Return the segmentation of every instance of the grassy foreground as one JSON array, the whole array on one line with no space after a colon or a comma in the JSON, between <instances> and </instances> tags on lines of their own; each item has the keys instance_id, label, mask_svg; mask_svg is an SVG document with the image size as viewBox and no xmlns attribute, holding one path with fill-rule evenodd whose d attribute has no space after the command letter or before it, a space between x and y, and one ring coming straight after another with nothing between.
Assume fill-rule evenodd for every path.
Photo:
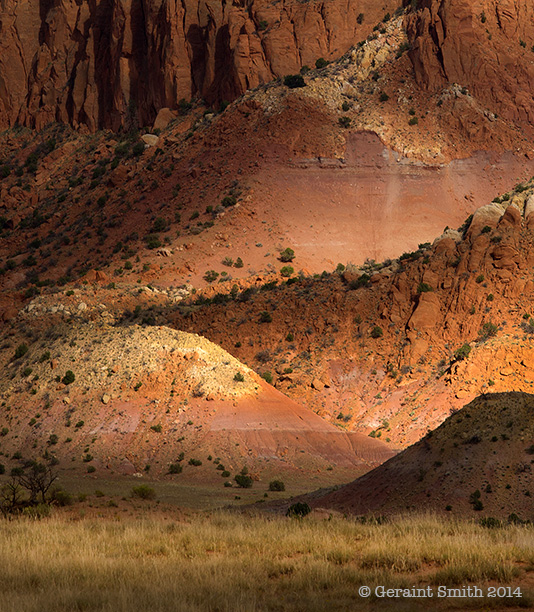
<instances>
[{"instance_id":1,"label":"grassy foreground","mask_svg":"<svg viewBox=\"0 0 534 612\"><path fill-rule=\"evenodd\" d=\"M309 517L303 520L212 512L174 521L173 517L146 519L79 519L67 514L36 521L25 518L0 522L0 609L4 612L112 612L257 612L261 611L312 612L368 610L489 609L530 607L534 602L531 585L534 569L534 528L519 525L489 530L472 523L429 516L397 519L387 524L363 524L351 519L317 520ZM525 585L523 599L445 600L408 600L360 599L358 586L409 587L425 585Z\"/></svg>"}]
</instances>

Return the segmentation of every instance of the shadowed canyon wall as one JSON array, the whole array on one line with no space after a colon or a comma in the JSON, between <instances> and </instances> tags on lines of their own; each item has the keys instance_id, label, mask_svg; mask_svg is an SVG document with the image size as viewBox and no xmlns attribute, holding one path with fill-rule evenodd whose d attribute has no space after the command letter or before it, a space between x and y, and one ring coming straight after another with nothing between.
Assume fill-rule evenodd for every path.
<instances>
[{"instance_id":1,"label":"shadowed canyon wall","mask_svg":"<svg viewBox=\"0 0 534 612\"><path fill-rule=\"evenodd\" d=\"M337 58L357 41L365 38L386 12L394 12L402 0L328 0L318 1L213 0L0 0L0 129L18 123L39 129L51 121L68 122L75 126L85 125L91 130L150 124L161 107L176 108L179 100L199 96L211 104L234 99L247 89L299 70L304 64L314 68L316 58Z\"/></svg>"}]
</instances>

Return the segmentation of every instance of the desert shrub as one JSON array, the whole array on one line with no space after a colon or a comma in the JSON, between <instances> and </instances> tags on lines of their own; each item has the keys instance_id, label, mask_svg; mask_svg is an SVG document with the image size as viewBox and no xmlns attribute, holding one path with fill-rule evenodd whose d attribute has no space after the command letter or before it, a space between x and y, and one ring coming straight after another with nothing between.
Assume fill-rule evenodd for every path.
<instances>
[{"instance_id":1,"label":"desert shrub","mask_svg":"<svg viewBox=\"0 0 534 612\"><path fill-rule=\"evenodd\" d=\"M458 361L460 361L466 359L469 355L471 351L471 347L470 345L466 343L456 350L454 354L454 358Z\"/></svg>"},{"instance_id":2,"label":"desert shrub","mask_svg":"<svg viewBox=\"0 0 534 612\"><path fill-rule=\"evenodd\" d=\"M154 221L152 226L152 230L150 230L154 233L158 233L163 232L167 229L167 221L162 217L157 217Z\"/></svg>"},{"instance_id":3,"label":"desert shrub","mask_svg":"<svg viewBox=\"0 0 534 612\"><path fill-rule=\"evenodd\" d=\"M205 393L205 392L201 385L201 383L198 383L194 388L192 391L192 396L196 398L204 397Z\"/></svg>"},{"instance_id":4,"label":"desert shrub","mask_svg":"<svg viewBox=\"0 0 534 612\"><path fill-rule=\"evenodd\" d=\"M235 475L234 479L238 486L242 488L251 488L253 484L253 481L251 477L246 474L239 474Z\"/></svg>"},{"instance_id":5,"label":"desert shrub","mask_svg":"<svg viewBox=\"0 0 534 612\"><path fill-rule=\"evenodd\" d=\"M134 497L145 500L154 500L156 497L156 493L154 489L146 484L143 484L132 488L131 492L131 496Z\"/></svg>"},{"instance_id":6,"label":"desert shrub","mask_svg":"<svg viewBox=\"0 0 534 612\"><path fill-rule=\"evenodd\" d=\"M307 503L303 502L299 502L291 505L288 509L285 516L295 518L302 518L311 512L311 508Z\"/></svg>"},{"instance_id":7,"label":"desert shrub","mask_svg":"<svg viewBox=\"0 0 534 612\"><path fill-rule=\"evenodd\" d=\"M75 379L75 376L72 370L67 370L61 382L66 385L69 385L73 383Z\"/></svg>"},{"instance_id":8,"label":"desert shrub","mask_svg":"<svg viewBox=\"0 0 534 612\"><path fill-rule=\"evenodd\" d=\"M267 311L262 311L260 314L260 322L263 323L268 323L272 322L272 315Z\"/></svg>"},{"instance_id":9,"label":"desert shrub","mask_svg":"<svg viewBox=\"0 0 534 612\"><path fill-rule=\"evenodd\" d=\"M51 512L50 505L47 503L38 503L40 504L25 507L22 512L23 516L31 519L38 520L49 517Z\"/></svg>"},{"instance_id":10,"label":"desert shrub","mask_svg":"<svg viewBox=\"0 0 534 612\"><path fill-rule=\"evenodd\" d=\"M241 372L237 372L234 376L234 381L239 382L244 382L244 376Z\"/></svg>"},{"instance_id":11,"label":"desert shrub","mask_svg":"<svg viewBox=\"0 0 534 612\"><path fill-rule=\"evenodd\" d=\"M385 102L389 100L389 96L387 93L383 92L380 95L379 100L380 98L380 102Z\"/></svg>"},{"instance_id":12,"label":"desert shrub","mask_svg":"<svg viewBox=\"0 0 534 612\"><path fill-rule=\"evenodd\" d=\"M189 461L189 465L191 465L197 467L202 465L202 461L198 459L192 458L191 457Z\"/></svg>"},{"instance_id":13,"label":"desert shrub","mask_svg":"<svg viewBox=\"0 0 534 612\"><path fill-rule=\"evenodd\" d=\"M213 270L210 270L205 273L203 277L205 281L211 283L215 281L219 276L219 273Z\"/></svg>"},{"instance_id":14,"label":"desert shrub","mask_svg":"<svg viewBox=\"0 0 534 612\"><path fill-rule=\"evenodd\" d=\"M29 350L27 345L23 343L16 348L13 358L13 360L14 360L18 359L24 356L28 351Z\"/></svg>"},{"instance_id":15,"label":"desert shrub","mask_svg":"<svg viewBox=\"0 0 534 612\"><path fill-rule=\"evenodd\" d=\"M140 140L133 145L132 150L132 155L137 157L141 155L144 152L145 148L145 144L144 142Z\"/></svg>"},{"instance_id":16,"label":"desert shrub","mask_svg":"<svg viewBox=\"0 0 534 612\"><path fill-rule=\"evenodd\" d=\"M255 354L255 359L261 363L268 363L271 359L271 354L269 350L262 350Z\"/></svg>"},{"instance_id":17,"label":"desert shrub","mask_svg":"<svg viewBox=\"0 0 534 612\"><path fill-rule=\"evenodd\" d=\"M383 336L383 331L381 327L376 325L376 326L373 327L371 331L371 337L375 339L379 338Z\"/></svg>"},{"instance_id":18,"label":"desert shrub","mask_svg":"<svg viewBox=\"0 0 534 612\"><path fill-rule=\"evenodd\" d=\"M283 481L279 480L274 480L269 483L269 491L285 491L285 485Z\"/></svg>"},{"instance_id":19,"label":"desert shrub","mask_svg":"<svg viewBox=\"0 0 534 612\"><path fill-rule=\"evenodd\" d=\"M51 504L63 507L67 506L72 505L73 499L71 495L65 491L61 489L54 489L50 495L50 502Z\"/></svg>"},{"instance_id":20,"label":"desert shrub","mask_svg":"<svg viewBox=\"0 0 534 612\"><path fill-rule=\"evenodd\" d=\"M488 322L483 324L483 325L479 332L480 338L482 340L486 340L497 335L498 327L491 322Z\"/></svg>"},{"instance_id":21,"label":"desert shrub","mask_svg":"<svg viewBox=\"0 0 534 612\"><path fill-rule=\"evenodd\" d=\"M284 85L291 89L304 87L306 84L303 77L299 74L300 75L289 75L285 76L284 81Z\"/></svg>"},{"instance_id":22,"label":"desert shrub","mask_svg":"<svg viewBox=\"0 0 534 612\"><path fill-rule=\"evenodd\" d=\"M87 473L94 473L96 470L95 466L93 465L89 465L87 468Z\"/></svg>"},{"instance_id":23,"label":"desert shrub","mask_svg":"<svg viewBox=\"0 0 534 612\"><path fill-rule=\"evenodd\" d=\"M346 129L350 127L351 123L351 121L350 117L346 116L343 116L338 119L338 124L342 127Z\"/></svg>"},{"instance_id":24,"label":"desert shrub","mask_svg":"<svg viewBox=\"0 0 534 612\"><path fill-rule=\"evenodd\" d=\"M365 17L363 13L359 13L356 20L359 25L361 25L363 22Z\"/></svg>"},{"instance_id":25,"label":"desert shrub","mask_svg":"<svg viewBox=\"0 0 534 612\"><path fill-rule=\"evenodd\" d=\"M280 252L280 257L279 257L282 262L291 262L295 258L295 254L294 250L288 247L287 248Z\"/></svg>"},{"instance_id":26,"label":"desert shrub","mask_svg":"<svg viewBox=\"0 0 534 612\"><path fill-rule=\"evenodd\" d=\"M191 102L186 100L187 99L183 98L179 100L178 104L179 112L182 116L186 114L191 110L192 106L193 106Z\"/></svg>"},{"instance_id":27,"label":"desert shrub","mask_svg":"<svg viewBox=\"0 0 534 612\"><path fill-rule=\"evenodd\" d=\"M244 264L241 258L239 257L235 260L234 267L238 268L242 268L244 265Z\"/></svg>"},{"instance_id":28,"label":"desert shrub","mask_svg":"<svg viewBox=\"0 0 534 612\"><path fill-rule=\"evenodd\" d=\"M231 474L230 473L228 470L223 470L221 474L222 477L226 478L230 477Z\"/></svg>"},{"instance_id":29,"label":"desert shrub","mask_svg":"<svg viewBox=\"0 0 534 612\"><path fill-rule=\"evenodd\" d=\"M237 199L233 196L225 196L222 200L221 202L223 206L227 208L233 206L237 203Z\"/></svg>"},{"instance_id":30,"label":"desert shrub","mask_svg":"<svg viewBox=\"0 0 534 612\"><path fill-rule=\"evenodd\" d=\"M477 490L472 493L469 500L472 505L474 510L477 511L481 511L484 507L482 502L480 498L481 496L480 490L477 489Z\"/></svg>"},{"instance_id":31,"label":"desert shrub","mask_svg":"<svg viewBox=\"0 0 534 612\"><path fill-rule=\"evenodd\" d=\"M153 425L149 428L155 432L159 433L162 431L162 427L161 424L155 424L157 425Z\"/></svg>"},{"instance_id":32,"label":"desert shrub","mask_svg":"<svg viewBox=\"0 0 534 612\"><path fill-rule=\"evenodd\" d=\"M419 293L431 292L433 291L432 287L428 284L424 282L420 282L422 283L419 283L417 291Z\"/></svg>"},{"instance_id":33,"label":"desert shrub","mask_svg":"<svg viewBox=\"0 0 534 612\"><path fill-rule=\"evenodd\" d=\"M405 41L400 44L395 57L400 58L407 50L408 52L411 48L411 44L407 41Z\"/></svg>"},{"instance_id":34,"label":"desert shrub","mask_svg":"<svg viewBox=\"0 0 534 612\"><path fill-rule=\"evenodd\" d=\"M475 282L479 284L483 282L485 277L483 276L485 275L481 274L477 276L475 280L477 281Z\"/></svg>"},{"instance_id":35,"label":"desert shrub","mask_svg":"<svg viewBox=\"0 0 534 612\"><path fill-rule=\"evenodd\" d=\"M491 529L503 528L503 522L500 520L494 517L484 517L479 520L479 524L483 527Z\"/></svg>"},{"instance_id":36,"label":"desert shrub","mask_svg":"<svg viewBox=\"0 0 534 612\"><path fill-rule=\"evenodd\" d=\"M482 228L481 233L483 234L491 232L491 227L487 225Z\"/></svg>"},{"instance_id":37,"label":"desert shrub","mask_svg":"<svg viewBox=\"0 0 534 612\"><path fill-rule=\"evenodd\" d=\"M262 373L261 376L267 383L272 384L273 382L273 377L271 373L272 372L265 371L267 372Z\"/></svg>"},{"instance_id":38,"label":"desert shrub","mask_svg":"<svg viewBox=\"0 0 534 612\"><path fill-rule=\"evenodd\" d=\"M52 434L49 436L48 443L50 445L56 445L58 442L58 437L56 434Z\"/></svg>"},{"instance_id":39,"label":"desert shrub","mask_svg":"<svg viewBox=\"0 0 534 612\"><path fill-rule=\"evenodd\" d=\"M158 235L154 234L150 234L145 237L145 239L146 245L148 249L153 250L161 247L162 245Z\"/></svg>"},{"instance_id":40,"label":"desert shrub","mask_svg":"<svg viewBox=\"0 0 534 612\"><path fill-rule=\"evenodd\" d=\"M233 259L227 256L222 260L222 264L228 267L232 267L234 264L234 263Z\"/></svg>"},{"instance_id":41,"label":"desert shrub","mask_svg":"<svg viewBox=\"0 0 534 612\"><path fill-rule=\"evenodd\" d=\"M358 278L349 282L349 289L354 290L359 288L368 286L370 282L370 276L366 273L364 273Z\"/></svg>"},{"instance_id":42,"label":"desert shrub","mask_svg":"<svg viewBox=\"0 0 534 612\"><path fill-rule=\"evenodd\" d=\"M287 278L291 276L294 272L294 268L291 266L285 266L281 268L280 273L282 277Z\"/></svg>"},{"instance_id":43,"label":"desert shrub","mask_svg":"<svg viewBox=\"0 0 534 612\"><path fill-rule=\"evenodd\" d=\"M323 58L321 57L316 60L315 65L316 69L321 69L327 66L328 66L329 62Z\"/></svg>"},{"instance_id":44,"label":"desert shrub","mask_svg":"<svg viewBox=\"0 0 534 612\"><path fill-rule=\"evenodd\" d=\"M418 124L419 122L419 120L417 116L412 116L409 120L408 122L410 126L413 126Z\"/></svg>"}]
</instances>

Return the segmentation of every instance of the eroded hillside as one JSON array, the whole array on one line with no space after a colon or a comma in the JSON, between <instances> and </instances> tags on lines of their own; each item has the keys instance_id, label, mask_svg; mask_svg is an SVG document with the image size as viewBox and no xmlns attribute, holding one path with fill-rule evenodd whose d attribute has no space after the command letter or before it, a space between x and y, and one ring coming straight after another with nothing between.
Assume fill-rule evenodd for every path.
<instances>
[{"instance_id":1,"label":"eroded hillside","mask_svg":"<svg viewBox=\"0 0 534 612\"><path fill-rule=\"evenodd\" d=\"M500 393L480 396L449 418L437 429L393 459L345 487L312 501L313 505L356 514L376 513L381 514L396 514L423 507L442 513L450 512L462 516L488 516L515 521L530 519L532 510L532 457L534 450L533 410L534 402L532 395L521 393Z\"/></svg>"}]
</instances>

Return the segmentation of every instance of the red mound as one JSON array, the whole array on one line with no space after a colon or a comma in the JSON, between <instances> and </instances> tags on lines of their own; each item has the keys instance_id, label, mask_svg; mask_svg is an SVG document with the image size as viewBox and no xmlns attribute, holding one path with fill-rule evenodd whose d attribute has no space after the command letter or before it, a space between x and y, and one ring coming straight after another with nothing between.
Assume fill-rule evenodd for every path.
<instances>
[{"instance_id":1,"label":"red mound","mask_svg":"<svg viewBox=\"0 0 534 612\"><path fill-rule=\"evenodd\" d=\"M436 430L383 465L338 490L310 501L312 505L357 514L373 512L385 514L428 509L475 516L490 516L506 517L512 513L529 519L532 511L531 490L533 482L531 468L534 434L532 423L534 396L523 393L504 393L481 396L449 418Z\"/></svg>"},{"instance_id":2,"label":"red mound","mask_svg":"<svg viewBox=\"0 0 534 612\"><path fill-rule=\"evenodd\" d=\"M290 399L266 383L261 383L262 391L256 398L244 398L232 403L227 401L215 403L216 413L208 426L209 432L205 439L201 441L201 445L213 446L217 453L235 454L236 442L252 459L265 460L282 460L296 465L309 467L327 462L341 466L370 466L379 464L393 456L394 452L382 442L357 433L347 433L328 423L307 408Z\"/></svg>"}]
</instances>

